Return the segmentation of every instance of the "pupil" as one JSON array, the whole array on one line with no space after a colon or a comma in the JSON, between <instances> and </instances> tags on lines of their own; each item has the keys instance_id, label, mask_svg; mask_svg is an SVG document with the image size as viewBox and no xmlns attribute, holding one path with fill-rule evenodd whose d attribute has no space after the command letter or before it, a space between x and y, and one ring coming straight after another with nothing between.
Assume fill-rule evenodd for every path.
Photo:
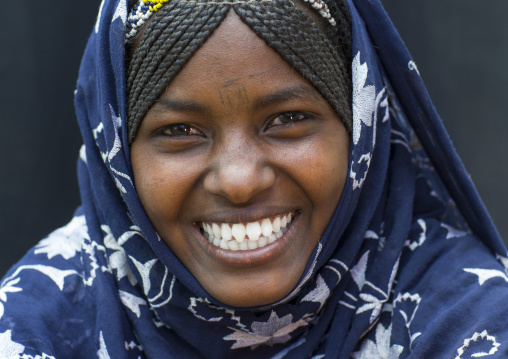
<instances>
[{"instance_id":1,"label":"pupil","mask_svg":"<svg viewBox=\"0 0 508 359\"><path fill-rule=\"evenodd\" d=\"M294 114L292 113L287 113L286 116L286 123L291 122L295 121L294 120Z\"/></svg>"},{"instance_id":2,"label":"pupil","mask_svg":"<svg viewBox=\"0 0 508 359\"><path fill-rule=\"evenodd\" d=\"M179 125L175 125L175 131L173 131L177 134L185 135L189 135L190 131L190 129L187 125L183 124L177 124Z\"/></svg>"}]
</instances>

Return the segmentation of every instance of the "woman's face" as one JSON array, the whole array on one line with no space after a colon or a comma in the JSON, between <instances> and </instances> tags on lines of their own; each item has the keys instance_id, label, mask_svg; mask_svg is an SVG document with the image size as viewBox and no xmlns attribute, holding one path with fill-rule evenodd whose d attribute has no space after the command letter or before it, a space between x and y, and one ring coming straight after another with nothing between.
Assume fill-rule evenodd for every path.
<instances>
[{"instance_id":1,"label":"woman's face","mask_svg":"<svg viewBox=\"0 0 508 359\"><path fill-rule=\"evenodd\" d=\"M137 192L148 217L163 240L210 295L228 305L242 307L269 304L281 299L294 288L337 205L345 184L348 165L349 138L344 126L331 107L315 89L259 38L231 11L225 20L178 74L144 118L131 148L131 156Z\"/></svg>"}]
</instances>

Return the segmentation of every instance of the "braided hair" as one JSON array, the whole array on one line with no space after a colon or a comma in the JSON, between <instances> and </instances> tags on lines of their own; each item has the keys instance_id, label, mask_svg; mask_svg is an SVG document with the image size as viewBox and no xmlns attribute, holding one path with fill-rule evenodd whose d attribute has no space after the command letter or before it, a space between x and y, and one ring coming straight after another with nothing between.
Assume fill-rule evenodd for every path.
<instances>
[{"instance_id":1,"label":"braided hair","mask_svg":"<svg viewBox=\"0 0 508 359\"><path fill-rule=\"evenodd\" d=\"M140 124L146 113L165 90L171 81L220 24L231 9L261 38L318 90L325 100L329 102L348 130L352 128L351 40L351 21L347 6L343 0L330 1L329 9L338 26L332 26L318 17L309 16L306 4L293 4L292 0L171 0L152 16L139 33L127 42L127 101L129 142L132 143Z\"/></svg>"}]
</instances>

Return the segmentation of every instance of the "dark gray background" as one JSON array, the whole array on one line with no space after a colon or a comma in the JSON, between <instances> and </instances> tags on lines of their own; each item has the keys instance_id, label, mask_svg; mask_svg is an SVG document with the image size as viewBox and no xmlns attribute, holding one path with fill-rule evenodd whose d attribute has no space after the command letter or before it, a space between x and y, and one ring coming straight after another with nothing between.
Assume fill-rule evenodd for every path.
<instances>
[{"instance_id":1,"label":"dark gray background","mask_svg":"<svg viewBox=\"0 0 508 359\"><path fill-rule=\"evenodd\" d=\"M76 161L81 141L73 107L73 94L80 60L89 34L93 26L100 0L74 1L71 6L51 7L44 2L18 2L15 11L3 18L2 42L0 56L0 234L0 277L33 245L51 231L69 221L79 201L76 171ZM506 0L382 0L413 56L434 102L457 148L504 238L508 238L508 219L505 214L508 201L508 141L508 116L503 110L507 103L508 69L508 25L506 18L508 7Z\"/></svg>"},{"instance_id":2,"label":"dark gray background","mask_svg":"<svg viewBox=\"0 0 508 359\"><path fill-rule=\"evenodd\" d=\"M48 2L40 1L18 2L15 11L9 11L9 15L2 18L2 40L0 50L0 247L0 277L32 246L50 232L70 220L74 210L80 203L77 183L76 166L81 139L74 112L73 97L81 57L95 21L101 0L73 1L69 6L48 6Z\"/></svg>"},{"instance_id":3,"label":"dark gray background","mask_svg":"<svg viewBox=\"0 0 508 359\"><path fill-rule=\"evenodd\" d=\"M508 103L508 23L505 18L508 11L508 2L504 0L491 0L487 2L475 0L381 0L415 60L433 101L461 157L504 240L508 242L508 146L508 115L504 108Z\"/></svg>"}]
</instances>

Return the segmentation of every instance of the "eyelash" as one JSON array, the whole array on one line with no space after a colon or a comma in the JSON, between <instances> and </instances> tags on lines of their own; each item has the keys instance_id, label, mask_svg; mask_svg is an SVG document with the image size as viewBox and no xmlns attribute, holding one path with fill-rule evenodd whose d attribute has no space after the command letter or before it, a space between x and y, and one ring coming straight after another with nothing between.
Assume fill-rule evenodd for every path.
<instances>
[{"instance_id":1,"label":"eyelash","mask_svg":"<svg viewBox=\"0 0 508 359\"><path fill-rule=\"evenodd\" d=\"M273 127L282 126L292 125L292 124L306 120L312 119L314 118L310 115L302 112L293 112L288 112L280 113L272 117L265 129L269 129ZM183 123L178 123L176 124L172 124L163 128L158 131L157 135L163 135L173 137L186 137L195 135L200 136L204 136L204 133L195 127L189 124Z\"/></svg>"},{"instance_id":2,"label":"eyelash","mask_svg":"<svg viewBox=\"0 0 508 359\"><path fill-rule=\"evenodd\" d=\"M203 132L202 132L195 127L189 124L183 123L176 123L178 124L173 124L165 127L160 130L158 134L163 135L174 137L185 137L195 135L204 136ZM175 133L180 132L181 133Z\"/></svg>"},{"instance_id":3,"label":"eyelash","mask_svg":"<svg viewBox=\"0 0 508 359\"><path fill-rule=\"evenodd\" d=\"M297 122L300 122L306 120L312 119L314 118L310 115L306 113L300 112L295 112L297 111L293 112L286 112L275 115L269 122L267 126L267 129L277 126L291 125ZM285 119L290 121L284 122L282 122L281 119L283 117L287 117ZM277 119L279 123L275 123L277 122Z\"/></svg>"}]
</instances>

